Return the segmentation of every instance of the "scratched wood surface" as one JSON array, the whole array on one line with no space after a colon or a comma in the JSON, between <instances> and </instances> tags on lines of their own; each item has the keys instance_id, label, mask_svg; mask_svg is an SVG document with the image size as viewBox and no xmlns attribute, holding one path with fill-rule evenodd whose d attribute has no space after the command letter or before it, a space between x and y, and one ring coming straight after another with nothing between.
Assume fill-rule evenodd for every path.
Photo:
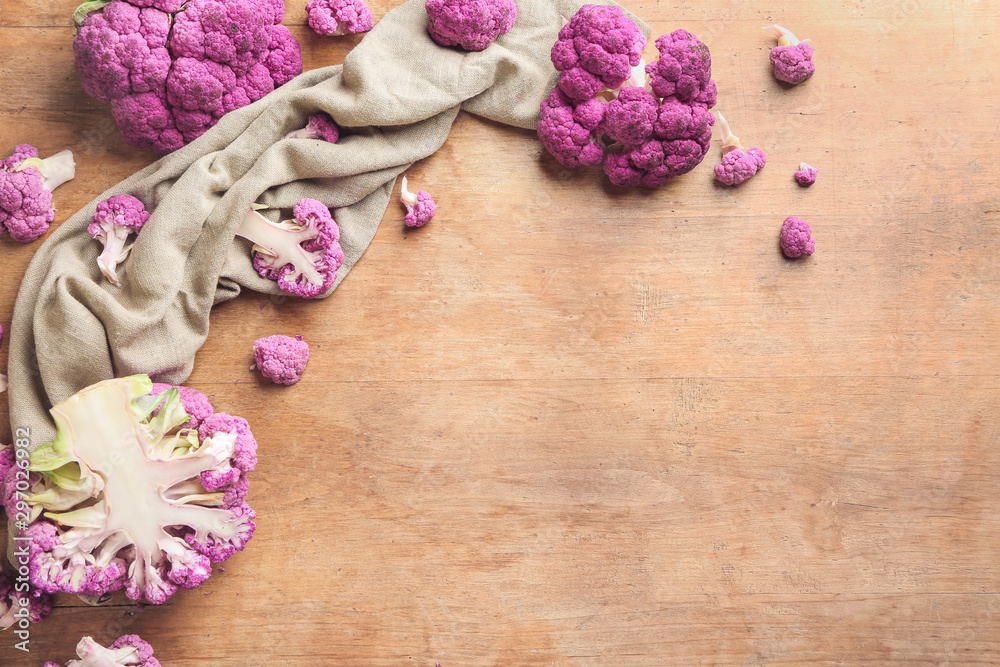
<instances>
[{"instance_id":1,"label":"scratched wood surface","mask_svg":"<svg viewBox=\"0 0 1000 667\"><path fill-rule=\"evenodd\" d=\"M663 0L627 5L659 33L686 27L711 46L721 108L741 137L769 153L767 168L737 190L712 184L718 144L701 168L656 191L624 191L607 184L598 170L566 170L546 155L533 134L461 114L445 147L409 172L413 183L432 192L441 208L433 222L417 232L403 229L401 207L391 203L372 246L335 294L323 302L303 303L248 294L218 308L189 384L209 393L216 407L249 418L261 447L250 495L259 523L253 542L199 589L179 592L166 606L88 608L72 596L58 596L51 618L31 630L30 656L16 651L11 633L0 634L0 664L18 667L70 659L82 634L107 642L133 631L152 642L163 665L534 665L995 664L1000 662L1000 417L1000 271L998 34L997 4L972 0L709 0L697 3ZM47 154L69 147L78 155L78 177L56 192L57 222L155 157L123 144L106 106L84 96L72 66L71 1L0 1L0 154L27 140ZM274 333L303 334L314 354L302 382L290 389L265 385L250 372L252 339ZM816 44L817 76L795 89L779 85L770 75L763 24L784 23ZM360 38L317 38L304 25L304 2L290 2L286 22L300 40L307 68L338 63ZM20 278L36 248L1 239L0 323L8 327ZM806 261L784 261L776 246L781 220L794 213L812 222L818 252ZM816 186L801 190L791 178L801 159L820 168ZM11 439L5 403L0 409L0 442ZM377 20L395 4L378 0L371 5Z\"/></svg>"}]
</instances>

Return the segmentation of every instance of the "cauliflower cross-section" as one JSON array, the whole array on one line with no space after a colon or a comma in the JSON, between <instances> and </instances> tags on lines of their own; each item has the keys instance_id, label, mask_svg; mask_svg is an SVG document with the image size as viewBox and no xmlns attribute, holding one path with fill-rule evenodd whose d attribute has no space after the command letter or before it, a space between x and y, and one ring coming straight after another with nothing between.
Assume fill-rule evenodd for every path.
<instances>
[{"instance_id":1,"label":"cauliflower cross-section","mask_svg":"<svg viewBox=\"0 0 1000 667\"><path fill-rule=\"evenodd\" d=\"M152 397L153 386L148 377L139 375L94 384L50 409L58 430L56 439L31 453L29 469L39 475L26 502L44 511L22 534L29 539L30 581L41 590L98 595L124 587L129 598L163 604L179 587L194 588L211 576L210 562L221 562L244 547L254 532L255 513L245 502L247 485L243 476L256 466L256 444L244 420L219 413L202 423L199 430L182 427L189 419L177 388ZM215 473L223 474L226 484L217 485L209 482ZM220 425L217 429L205 428L208 421Z\"/></svg>"}]
</instances>

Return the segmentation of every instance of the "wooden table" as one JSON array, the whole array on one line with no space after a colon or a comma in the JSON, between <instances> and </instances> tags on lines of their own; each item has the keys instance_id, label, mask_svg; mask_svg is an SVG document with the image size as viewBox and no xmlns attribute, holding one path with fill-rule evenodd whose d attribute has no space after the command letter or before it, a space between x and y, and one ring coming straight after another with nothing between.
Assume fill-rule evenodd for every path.
<instances>
[{"instance_id":1,"label":"wooden table","mask_svg":"<svg viewBox=\"0 0 1000 667\"><path fill-rule=\"evenodd\" d=\"M217 408L247 417L261 446L249 499L260 515L253 542L198 590L180 592L162 607L121 603L93 609L64 594L48 620L32 629L30 657L13 650L11 633L0 635L0 663L14 667L69 660L82 634L107 642L126 632L144 636L165 666L348 665L458 665L963 664L1000 662L1000 418L1000 268L998 14L995 3L972 0L710 0L698 3L665 0L628 6L660 33L686 27L711 47L721 109L742 138L768 152L767 168L736 190L713 184L717 147L697 170L655 191L617 189L597 170L563 168L545 153L534 134L462 114L443 149L408 172L413 184L432 192L441 208L432 223L416 232L403 228L401 207L392 203L368 252L331 299L306 303L249 294L217 308L189 384L209 394ZM123 143L107 106L85 96L72 66L71 1L0 0L0 154L27 140L47 154L69 147L78 155L78 177L55 193L59 223L107 188L155 159ZM252 340L275 333L304 335L314 354L302 382L290 388L269 387L250 371ZM816 43L817 75L799 87L783 87L771 77L764 24L779 22ZM320 38L304 26L304 2L296 1L286 15L310 68L341 62L358 38ZM20 277L37 247L3 239L0 323L8 326ZM818 251L803 261L786 261L776 247L779 227L789 214L812 222ZM791 177L801 159L819 168L818 183L804 190ZM371 4L377 21L395 2ZM4 406L0 442L11 440Z\"/></svg>"}]
</instances>

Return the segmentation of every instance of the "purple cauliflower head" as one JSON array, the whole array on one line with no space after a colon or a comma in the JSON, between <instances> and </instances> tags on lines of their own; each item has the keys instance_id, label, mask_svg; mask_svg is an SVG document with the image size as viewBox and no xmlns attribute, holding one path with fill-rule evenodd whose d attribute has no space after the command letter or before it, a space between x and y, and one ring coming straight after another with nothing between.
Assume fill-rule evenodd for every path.
<instances>
[{"instance_id":1,"label":"purple cauliflower head","mask_svg":"<svg viewBox=\"0 0 1000 667\"><path fill-rule=\"evenodd\" d=\"M437 44L448 47L458 47L467 51L481 51L485 49L502 34L506 34L513 26L516 20L517 10L514 0L426 0L425 7L428 19L428 33Z\"/></svg>"},{"instance_id":2,"label":"purple cauliflower head","mask_svg":"<svg viewBox=\"0 0 1000 667\"><path fill-rule=\"evenodd\" d=\"M723 159L714 169L717 180L725 185L731 186L738 185L749 179L766 165L766 156L763 152L756 148L745 149L737 136L732 133L730 126L720 111L718 112L719 122L723 136Z\"/></svg>"},{"instance_id":3,"label":"purple cauliflower head","mask_svg":"<svg viewBox=\"0 0 1000 667\"><path fill-rule=\"evenodd\" d=\"M15 149L14 153L0 162L0 233L6 232L17 241L25 243L31 242L44 235L55 216L55 210L52 206L52 191L75 176L75 163L71 151L65 150L44 159L39 159L37 150L29 144L20 144Z\"/></svg>"},{"instance_id":4,"label":"purple cauliflower head","mask_svg":"<svg viewBox=\"0 0 1000 667\"><path fill-rule=\"evenodd\" d=\"M255 363L261 374L276 384L291 385L299 381L309 359L309 349L308 345L301 336L292 337L281 335L274 335L255 340L253 344Z\"/></svg>"},{"instance_id":5,"label":"purple cauliflower head","mask_svg":"<svg viewBox=\"0 0 1000 667\"><path fill-rule=\"evenodd\" d=\"M787 29L775 24L762 28L774 33L780 44L770 51L770 60L775 78L786 83L796 85L810 78L815 73L815 65L812 61L813 48L808 39L801 41Z\"/></svg>"},{"instance_id":6,"label":"purple cauliflower head","mask_svg":"<svg viewBox=\"0 0 1000 667\"><path fill-rule=\"evenodd\" d=\"M236 234L253 242L253 265L262 277L276 281L280 290L305 298L313 298L324 294L332 287L344 258L343 251L339 243L340 231L328 208L317 200L307 198L299 201L293 209L294 220L273 223L253 209L246 214Z\"/></svg>"},{"instance_id":7,"label":"purple cauliflower head","mask_svg":"<svg viewBox=\"0 0 1000 667\"><path fill-rule=\"evenodd\" d=\"M140 148L150 147L159 154L165 154L195 139L216 123L223 114L257 100L301 72L302 63L298 45L286 27L279 25L285 9L281 0L110 0L82 4L73 17L79 27L73 46L76 68L85 92L100 101L108 103L127 143Z\"/></svg>"},{"instance_id":8,"label":"purple cauliflower head","mask_svg":"<svg viewBox=\"0 0 1000 667\"><path fill-rule=\"evenodd\" d=\"M339 129L330 115L324 112L320 112L309 117L306 127L288 133L285 137L287 139L318 139L332 143L336 143L339 138Z\"/></svg>"},{"instance_id":9,"label":"purple cauliflower head","mask_svg":"<svg viewBox=\"0 0 1000 667\"><path fill-rule=\"evenodd\" d=\"M195 430L186 426L190 420L176 388L152 396L153 385L145 375L104 381L86 388L50 409L58 428L56 439L32 452L28 466L33 476L27 498L32 521L20 535L27 546L31 584L43 591L99 595L124 588L127 597L161 605L179 588L194 588L211 576L211 562L220 562L243 548L253 535L255 514L245 501L248 485L244 476L255 467L255 445L244 422L223 414L211 415Z\"/></svg>"},{"instance_id":10,"label":"purple cauliflower head","mask_svg":"<svg viewBox=\"0 0 1000 667\"><path fill-rule=\"evenodd\" d=\"M543 146L564 165L571 167L601 165L613 185L658 187L671 178L688 172L701 163L709 147L715 118L708 109L716 103L716 87L711 78L711 59L707 47L693 35L681 29L656 40L661 59L647 65L641 62L641 51L645 43L640 30L615 7L586 6L565 25L552 52L552 61L561 72L559 84L541 104L538 134ZM592 61L582 53L596 53L588 40L601 39L573 25L577 18L595 17L619 27L631 24L633 29L622 29L613 43L612 51L622 56L608 61L614 64L616 79L602 81L588 70ZM649 87L644 86L645 72L651 75ZM614 98L607 101L609 87ZM603 26L612 35L615 29Z\"/></svg>"},{"instance_id":11,"label":"purple cauliflower head","mask_svg":"<svg viewBox=\"0 0 1000 667\"><path fill-rule=\"evenodd\" d=\"M410 192L407 188L407 179L405 174L402 179L400 201L408 211L404 217L404 224L409 227L420 227L428 223L434 215L437 207L430 194L422 190L416 193Z\"/></svg>"},{"instance_id":12,"label":"purple cauliflower head","mask_svg":"<svg viewBox=\"0 0 1000 667\"><path fill-rule=\"evenodd\" d=\"M91 237L101 242L104 248L96 260L101 272L115 287L120 287L116 269L118 264L126 258L131 249L131 244L127 248L125 244L130 234L139 232L150 216L142 202L133 196L126 194L114 195L98 204L87 230Z\"/></svg>"},{"instance_id":13,"label":"purple cauliflower head","mask_svg":"<svg viewBox=\"0 0 1000 667\"><path fill-rule=\"evenodd\" d=\"M812 185L816 180L818 170L804 162L801 162L799 169L795 172L794 176L799 185L806 186Z\"/></svg>"},{"instance_id":14,"label":"purple cauliflower head","mask_svg":"<svg viewBox=\"0 0 1000 667\"><path fill-rule=\"evenodd\" d=\"M811 236L812 231L810 226L806 221L791 215L783 221L779 236L779 241L782 252L787 258L796 258L813 254L815 250L815 243Z\"/></svg>"},{"instance_id":15,"label":"purple cauliflower head","mask_svg":"<svg viewBox=\"0 0 1000 667\"><path fill-rule=\"evenodd\" d=\"M153 655L153 650L151 646L137 635L126 635L120 637L107 648L103 647L90 637L84 637L78 642L76 650L79 660L71 660L63 667L160 667L160 663ZM58 663L49 661L42 667L60 667Z\"/></svg>"},{"instance_id":16,"label":"purple cauliflower head","mask_svg":"<svg viewBox=\"0 0 1000 667\"><path fill-rule=\"evenodd\" d=\"M0 570L0 630L7 629L22 620L26 620L31 623L37 623L43 620L51 611L51 596L29 586L27 591L19 591L12 575L8 575L7 571Z\"/></svg>"},{"instance_id":17,"label":"purple cauliflower head","mask_svg":"<svg viewBox=\"0 0 1000 667\"><path fill-rule=\"evenodd\" d=\"M595 96L603 89L617 89L633 75L631 68L639 64L647 40L636 24L626 16L620 7L588 4L581 7L561 29L551 52L551 59L556 69L560 72L559 87L572 102L582 102Z\"/></svg>"},{"instance_id":18,"label":"purple cauliflower head","mask_svg":"<svg viewBox=\"0 0 1000 667\"><path fill-rule=\"evenodd\" d=\"M335 36L360 33L370 31L374 25L374 21L372 13L368 6L361 0L309 0L306 6L309 26L318 34L322 35Z\"/></svg>"}]
</instances>

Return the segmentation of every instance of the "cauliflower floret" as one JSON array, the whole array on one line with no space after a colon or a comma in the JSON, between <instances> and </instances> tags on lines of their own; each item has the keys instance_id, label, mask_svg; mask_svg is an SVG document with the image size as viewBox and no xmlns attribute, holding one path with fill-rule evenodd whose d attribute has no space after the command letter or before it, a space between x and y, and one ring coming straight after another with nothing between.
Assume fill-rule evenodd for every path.
<instances>
[{"instance_id":1,"label":"cauliflower floret","mask_svg":"<svg viewBox=\"0 0 1000 667\"><path fill-rule=\"evenodd\" d=\"M23 243L29 243L44 235L55 216L55 210L52 206L52 191L75 176L75 164L72 152L65 150L44 159L39 159L37 150L29 144L19 144L12 155L0 162L0 233L7 232L14 239Z\"/></svg>"},{"instance_id":2,"label":"cauliflower floret","mask_svg":"<svg viewBox=\"0 0 1000 667\"><path fill-rule=\"evenodd\" d=\"M153 650L151 646L137 635L126 635L119 638L107 648L103 647L90 637L83 637L78 643L76 648L77 656L81 659L68 661L64 667L160 667L160 663L153 655ZM49 661L42 667L59 667L58 663Z\"/></svg>"},{"instance_id":3,"label":"cauliflower floret","mask_svg":"<svg viewBox=\"0 0 1000 667\"><path fill-rule=\"evenodd\" d=\"M514 0L426 0L426 10L428 18L428 32L434 41L442 46L459 47L467 51L481 51L488 47L501 34L505 34L513 27L517 14L517 10Z\"/></svg>"},{"instance_id":4,"label":"cauliflower floret","mask_svg":"<svg viewBox=\"0 0 1000 667\"><path fill-rule=\"evenodd\" d=\"M631 68L639 64L646 40L638 26L626 16L620 7L588 4L581 7L560 30L558 40L551 50L551 59L556 69L560 72L559 87L572 102L582 102L597 95L603 88L617 89L632 76Z\"/></svg>"},{"instance_id":5,"label":"cauliflower floret","mask_svg":"<svg viewBox=\"0 0 1000 667\"><path fill-rule=\"evenodd\" d=\"M723 134L723 159L714 169L717 181L729 186L738 185L749 179L766 165L766 156L763 152L756 148L745 149L741 144L739 138L733 134L728 123L722 114L718 112L720 126Z\"/></svg>"},{"instance_id":6,"label":"cauliflower floret","mask_svg":"<svg viewBox=\"0 0 1000 667\"><path fill-rule=\"evenodd\" d=\"M813 48L808 39L801 41L787 29L775 24L762 28L774 33L780 43L770 51L770 59L774 75L778 80L795 85L803 82L812 76L815 71L815 65L812 61Z\"/></svg>"},{"instance_id":7,"label":"cauliflower floret","mask_svg":"<svg viewBox=\"0 0 1000 667\"><path fill-rule=\"evenodd\" d=\"M301 336L292 337L281 335L273 335L253 341L255 365L260 370L263 376L270 379L277 384L291 385L299 381L309 359L309 349L308 345Z\"/></svg>"},{"instance_id":8,"label":"cauliflower floret","mask_svg":"<svg viewBox=\"0 0 1000 667\"><path fill-rule=\"evenodd\" d=\"M354 34L370 31L374 25L373 15L368 6L361 0L309 0L306 6L308 17L308 24L317 34L331 36Z\"/></svg>"},{"instance_id":9,"label":"cauliflower floret","mask_svg":"<svg viewBox=\"0 0 1000 667\"><path fill-rule=\"evenodd\" d=\"M800 162L799 170L795 172L794 176L799 185L806 186L812 185L816 180L818 170L804 162Z\"/></svg>"},{"instance_id":10,"label":"cauliflower floret","mask_svg":"<svg viewBox=\"0 0 1000 667\"><path fill-rule=\"evenodd\" d=\"M320 112L309 116L306 127L288 133L285 137L287 139L318 139L332 143L336 143L339 138L339 129L330 115L324 112Z\"/></svg>"},{"instance_id":11,"label":"cauliflower floret","mask_svg":"<svg viewBox=\"0 0 1000 667\"><path fill-rule=\"evenodd\" d=\"M138 234L150 216L142 202L133 196L119 193L99 203L87 229L89 235L103 244L104 248L96 261L101 272L115 287L121 287L116 273L117 265L125 259L131 250L131 245L125 248L125 243L131 233Z\"/></svg>"},{"instance_id":12,"label":"cauliflower floret","mask_svg":"<svg viewBox=\"0 0 1000 667\"><path fill-rule=\"evenodd\" d=\"M404 205L407 211L404 217L404 224L409 227L420 227L428 223L436 212L436 204L428 192L421 190L416 193L410 192L407 188L407 179L405 174L402 178L400 202Z\"/></svg>"},{"instance_id":13,"label":"cauliflower floret","mask_svg":"<svg viewBox=\"0 0 1000 667\"><path fill-rule=\"evenodd\" d=\"M782 252L787 258L796 258L813 254L815 250L815 243L811 236L812 231L810 226L806 221L791 215L784 221L780 231L779 241Z\"/></svg>"}]
</instances>

